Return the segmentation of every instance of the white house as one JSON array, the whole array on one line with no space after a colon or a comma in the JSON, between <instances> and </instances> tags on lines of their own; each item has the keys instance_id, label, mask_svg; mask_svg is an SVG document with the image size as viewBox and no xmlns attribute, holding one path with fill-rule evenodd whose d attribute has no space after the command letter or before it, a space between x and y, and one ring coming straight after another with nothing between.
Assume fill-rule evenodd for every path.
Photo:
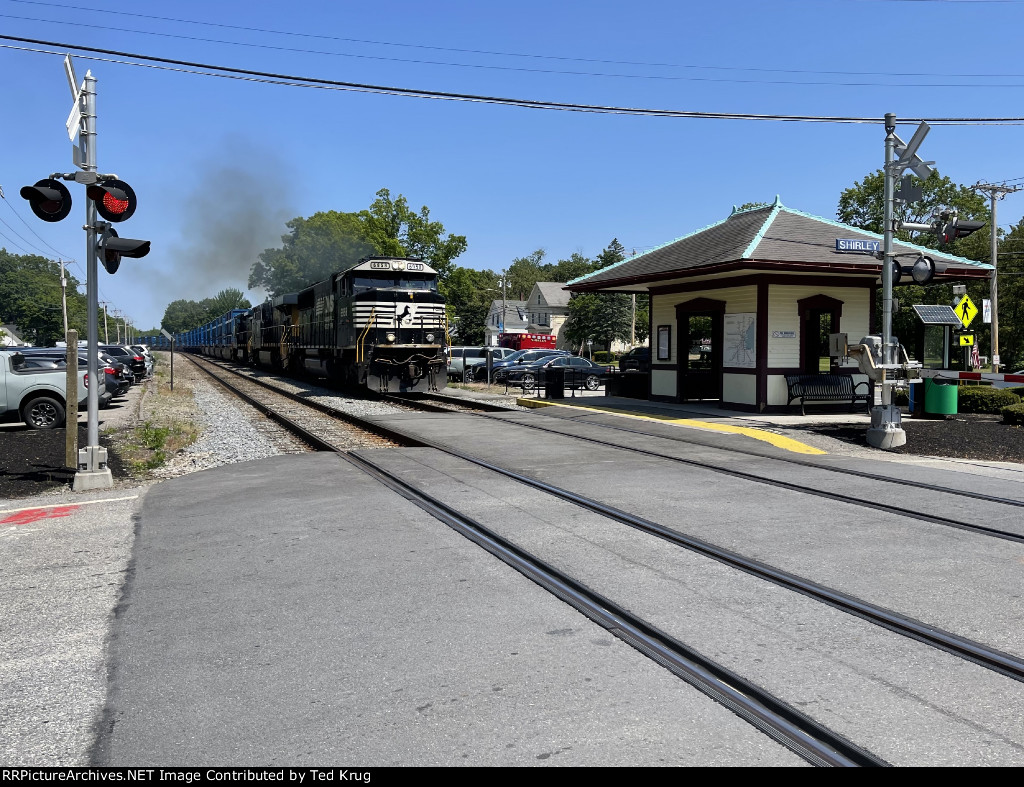
<instances>
[{"instance_id":1,"label":"white house","mask_svg":"<svg viewBox=\"0 0 1024 787\"><path fill-rule=\"evenodd\" d=\"M526 302L519 300L497 300L492 301L487 317L485 329L485 345L490 346L498 346L500 333L527 333L529 328L526 311ZM504 307L504 317L502 314Z\"/></svg>"},{"instance_id":2,"label":"white house","mask_svg":"<svg viewBox=\"0 0 1024 787\"><path fill-rule=\"evenodd\" d=\"M22 340L15 331L15 326L11 325L0 326L0 346L10 347L15 346L26 346L28 343Z\"/></svg>"},{"instance_id":3,"label":"white house","mask_svg":"<svg viewBox=\"0 0 1024 787\"><path fill-rule=\"evenodd\" d=\"M557 336L557 348L567 349L562 334L562 330L569 313L568 308L570 293L564 289L565 285L559 282L537 282L531 291L525 306L529 318L528 333L548 333Z\"/></svg>"}]
</instances>

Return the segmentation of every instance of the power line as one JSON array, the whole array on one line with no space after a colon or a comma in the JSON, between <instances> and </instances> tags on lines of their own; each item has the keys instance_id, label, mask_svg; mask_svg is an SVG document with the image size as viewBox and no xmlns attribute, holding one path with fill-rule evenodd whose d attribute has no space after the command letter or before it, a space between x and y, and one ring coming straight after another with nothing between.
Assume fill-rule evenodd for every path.
<instances>
[{"instance_id":1,"label":"power line","mask_svg":"<svg viewBox=\"0 0 1024 787\"><path fill-rule=\"evenodd\" d=\"M0 35L0 39L44 46L57 47L145 61L141 63L77 54L82 59L140 67L294 87L326 89L406 97L512 106L523 108L605 114L690 119L747 120L860 124L877 124L880 119L871 117L709 112L608 106L448 92L413 88L393 87L301 76L215 65L72 44L5 35ZM901 122L912 123L926 121L934 125L1023 125L1024 117L998 118L906 118ZM1 48L64 56L67 51L51 51L0 44Z\"/></svg>"},{"instance_id":2,"label":"power line","mask_svg":"<svg viewBox=\"0 0 1024 787\"><path fill-rule=\"evenodd\" d=\"M197 20L177 17L168 17L117 10L51 3L38 0L8 0L15 3L71 10L75 10L151 20L266 34L378 46L539 60L649 67L768 73L813 74L905 77L910 76L934 76L972 78L1018 77L1024 74L1001 75L997 74L955 74L936 72L899 72L793 69L693 64L578 57L571 56L475 49L363 39L297 31L291 31ZM991 0L998 3L1004 0Z\"/></svg>"},{"instance_id":3,"label":"power line","mask_svg":"<svg viewBox=\"0 0 1024 787\"><path fill-rule=\"evenodd\" d=\"M1024 74L975 74L866 72L760 68L593 60L582 58L560 58L548 56L428 47L447 51L515 57L526 57L648 67L764 73L809 74L836 76L885 76L899 79L897 83L863 81L853 82L770 79L748 79L648 74L631 74L534 68L489 64L480 64L403 58L320 50L210 38L180 34L116 27L106 25L3 14L0 18L96 29L206 43L245 47L276 51L408 64L530 73L593 77L744 84L767 84L834 87L933 87L1020 88L1023 84L989 83L971 82L968 86L961 83L908 83L906 77L947 77L976 80L980 78L1006 79L1023 78ZM128 13L126 15L173 22L216 26L255 32L267 32L279 35L307 35L287 32ZM323 36L313 36L341 41L396 46L417 46ZM79 10L98 11L102 10L73 7ZM105 11L117 14L126 12ZM18 3L26 0L11 0Z\"/></svg>"}]
</instances>

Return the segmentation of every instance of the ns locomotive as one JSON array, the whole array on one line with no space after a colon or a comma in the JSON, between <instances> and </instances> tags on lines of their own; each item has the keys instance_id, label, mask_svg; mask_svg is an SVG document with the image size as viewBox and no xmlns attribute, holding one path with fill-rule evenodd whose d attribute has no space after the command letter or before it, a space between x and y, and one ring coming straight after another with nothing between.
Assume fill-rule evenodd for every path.
<instances>
[{"instance_id":1,"label":"ns locomotive","mask_svg":"<svg viewBox=\"0 0 1024 787\"><path fill-rule=\"evenodd\" d=\"M420 259L371 257L301 291L278 296L248 310L232 310L211 323L176 337L176 344L188 350L292 374L309 374L380 391L419 392L438 390L446 384L446 350L447 324L444 299L438 291L438 273Z\"/></svg>"}]
</instances>

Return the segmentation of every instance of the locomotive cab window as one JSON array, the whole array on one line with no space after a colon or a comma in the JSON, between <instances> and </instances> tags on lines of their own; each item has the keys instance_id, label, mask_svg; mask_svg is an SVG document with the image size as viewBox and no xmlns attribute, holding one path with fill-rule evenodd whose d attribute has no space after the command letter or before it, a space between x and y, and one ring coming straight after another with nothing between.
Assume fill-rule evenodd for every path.
<instances>
[{"instance_id":1,"label":"locomotive cab window","mask_svg":"<svg viewBox=\"0 0 1024 787\"><path fill-rule=\"evenodd\" d=\"M371 277L359 275L353 279L353 292L357 294L372 289L389 289L393 288L404 289L411 289L427 291L436 291L437 287L436 279L429 279L425 277L407 276L396 278Z\"/></svg>"},{"instance_id":2,"label":"locomotive cab window","mask_svg":"<svg viewBox=\"0 0 1024 787\"><path fill-rule=\"evenodd\" d=\"M397 286L404 289L413 289L429 291L437 291L437 285L436 279L429 279L422 277L406 277L399 280Z\"/></svg>"}]
</instances>

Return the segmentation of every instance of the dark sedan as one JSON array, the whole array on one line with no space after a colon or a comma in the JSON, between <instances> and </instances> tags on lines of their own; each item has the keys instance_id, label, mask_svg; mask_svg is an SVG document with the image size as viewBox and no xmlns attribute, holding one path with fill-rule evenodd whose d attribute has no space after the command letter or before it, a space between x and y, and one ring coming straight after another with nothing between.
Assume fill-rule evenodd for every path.
<instances>
[{"instance_id":1,"label":"dark sedan","mask_svg":"<svg viewBox=\"0 0 1024 787\"><path fill-rule=\"evenodd\" d=\"M532 363L541 359L556 356L569 356L570 352L563 350L541 349L528 349L516 351L502 360L494 362L492 366L492 382L500 382L504 380L509 370ZM486 380L486 367L477 370L477 380Z\"/></svg>"},{"instance_id":2,"label":"dark sedan","mask_svg":"<svg viewBox=\"0 0 1024 787\"><path fill-rule=\"evenodd\" d=\"M651 368L651 351L650 347L636 347L621 356L618 363L620 371L625 372L629 371L650 372Z\"/></svg>"},{"instance_id":3,"label":"dark sedan","mask_svg":"<svg viewBox=\"0 0 1024 787\"><path fill-rule=\"evenodd\" d=\"M597 364L586 358L562 355L542 358L529 364L511 368L508 372L508 380L510 384L520 385L525 388L535 388L539 382L543 382L556 370L565 370L565 385L572 388L581 387L594 391L601 387L601 375L608 371L607 367Z\"/></svg>"},{"instance_id":4,"label":"dark sedan","mask_svg":"<svg viewBox=\"0 0 1024 787\"><path fill-rule=\"evenodd\" d=\"M100 351L111 356L116 360L127 365L131 370L135 382L140 382L145 378L147 369L145 359L135 351L120 345L100 345Z\"/></svg>"}]
</instances>

